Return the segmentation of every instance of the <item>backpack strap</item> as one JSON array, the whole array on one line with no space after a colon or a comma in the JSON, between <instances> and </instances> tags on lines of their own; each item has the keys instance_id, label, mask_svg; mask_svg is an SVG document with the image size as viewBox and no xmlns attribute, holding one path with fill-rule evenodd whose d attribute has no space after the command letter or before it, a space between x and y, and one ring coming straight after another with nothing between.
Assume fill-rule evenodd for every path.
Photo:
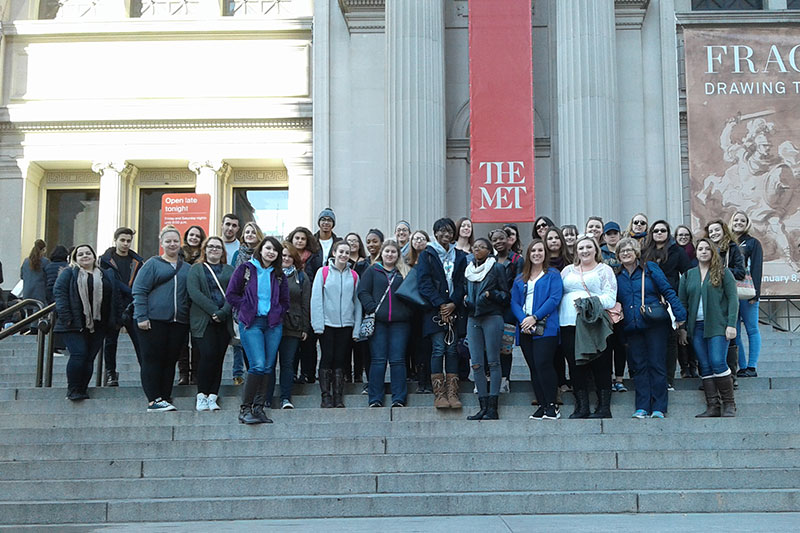
<instances>
[{"instance_id":1,"label":"backpack strap","mask_svg":"<svg viewBox=\"0 0 800 533\"><path fill-rule=\"evenodd\" d=\"M325 267L324 265L322 269L323 285L326 283L329 272L329 268L327 265Z\"/></svg>"}]
</instances>

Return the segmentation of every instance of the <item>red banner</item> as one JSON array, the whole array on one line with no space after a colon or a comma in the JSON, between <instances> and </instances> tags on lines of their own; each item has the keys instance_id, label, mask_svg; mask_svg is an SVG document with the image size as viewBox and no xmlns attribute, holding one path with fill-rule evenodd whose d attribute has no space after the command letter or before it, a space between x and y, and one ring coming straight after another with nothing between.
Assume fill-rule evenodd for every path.
<instances>
[{"instance_id":1,"label":"red banner","mask_svg":"<svg viewBox=\"0 0 800 533\"><path fill-rule=\"evenodd\" d=\"M526 222L534 220L534 163L532 35L531 2L527 0L469 0L470 123L471 147L471 216L474 222Z\"/></svg>"}]
</instances>

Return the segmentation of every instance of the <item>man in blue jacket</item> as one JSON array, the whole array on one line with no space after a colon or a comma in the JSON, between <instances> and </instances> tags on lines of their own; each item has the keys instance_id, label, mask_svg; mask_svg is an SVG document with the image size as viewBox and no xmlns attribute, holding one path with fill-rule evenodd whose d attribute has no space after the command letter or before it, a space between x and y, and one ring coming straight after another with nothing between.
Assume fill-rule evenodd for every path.
<instances>
[{"instance_id":1,"label":"man in blue jacket","mask_svg":"<svg viewBox=\"0 0 800 533\"><path fill-rule=\"evenodd\" d=\"M107 249L100 258L100 266L105 269L109 269L114 273L116 282L122 301L122 309L127 310L132 304L133 299L131 289L136 276L144 261L137 253L130 249L135 230L125 227L120 227L114 233L114 246ZM103 353L106 368L105 379L105 386L112 387L118 387L118 372L116 372L116 358L118 339L121 327L109 329L105 337ZM119 324L124 325L132 341L137 358L141 363L139 344L133 325L132 311L123 311Z\"/></svg>"}]
</instances>

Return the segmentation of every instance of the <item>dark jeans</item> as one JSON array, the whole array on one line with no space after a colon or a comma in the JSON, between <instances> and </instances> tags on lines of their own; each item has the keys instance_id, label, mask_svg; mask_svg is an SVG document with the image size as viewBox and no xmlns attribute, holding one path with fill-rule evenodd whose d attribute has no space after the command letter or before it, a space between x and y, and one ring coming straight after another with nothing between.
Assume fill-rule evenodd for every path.
<instances>
[{"instance_id":1,"label":"dark jeans","mask_svg":"<svg viewBox=\"0 0 800 533\"><path fill-rule=\"evenodd\" d=\"M281 340L278 350L278 354L280 386L280 396L282 401L291 399L292 388L294 379L294 363L295 355L302 340L298 337L284 335ZM271 379L267 393L267 400L270 404L274 395L275 381Z\"/></svg>"},{"instance_id":2,"label":"dark jeans","mask_svg":"<svg viewBox=\"0 0 800 533\"><path fill-rule=\"evenodd\" d=\"M369 380L370 372L371 350L369 345L369 341L359 342L352 341L353 371L353 375L354 381L362 381L364 374Z\"/></svg>"},{"instance_id":3,"label":"dark jeans","mask_svg":"<svg viewBox=\"0 0 800 533\"><path fill-rule=\"evenodd\" d=\"M222 368L230 337L227 323L218 323L210 321L202 338L192 337L192 345L199 358L196 378L197 382L198 392L205 394L218 394L222 375Z\"/></svg>"},{"instance_id":4,"label":"dark jeans","mask_svg":"<svg viewBox=\"0 0 800 533\"><path fill-rule=\"evenodd\" d=\"M553 365L556 373L557 385L560 387L567 384L566 374L567 364L563 348L563 344L559 343L555 351L554 356Z\"/></svg>"},{"instance_id":5,"label":"dark jeans","mask_svg":"<svg viewBox=\"0 0 800 533\"><path fill-rule=\"evenodd\" d=\"M667 322L642 329L626 331L625 333L628 344L628 353L629 365L633 373L635 392L635 410L641 409L649 413L656 411L667 412L668 401L666 361L667 353L667 340L671 330L671 325Z\"/></svg>"},{"instance_id":6,"label":"dark jeans","mask_svg":"<svg viewBox=\"0 0 800 533\"><path fill-rule=\"evenodd\" d=\"M233 356L232 377L243 377L245 369L249 369L249 364L242 345L241 344L233 347ZM241 337L241 330L240 335Z\"/></svg>"},{"instance_id":7,"label":"dark jeans","mask_svg":"<svg viewBox=\"0 0 800 533\"><path fill-rule=\"evenodd\" d=\"M66 369L68 389L83 391L87 389L92 376L94 359L102 346L106 330L96 329L93 334L86 330L82 332L65 332L61 334L69 352L69 358Z\"/></svg>"},{"instance_id":8,"label":"dark jeans","mask_svg":"<svg viewBox=\"0 0 800 533\"><path fill-rule=\"evenodd\" d=\"M299 366L300 374L314 380L316 376L318 351L317 353L317 344L319 336L313 333L309 333L305 341L301 341L300 346L299 355L294 362L294 370L296 375Z\"/></svg>"},{"instance_id":9,"label":"dark jeans","mask_svg":"<svg viewBox=\"0 0 800 533\"><path fill-rule=\"evenodd\" d=\"M142 330L137 327L137 334L139 338L142 351L141 356L141 376L142 386L149 402L160 398L167 400L171 399L175 372L176 361L189 333L189 325L180 323L150 320L151 330Z\"/></svg>"},{"instance_id":10,"label":"dark jeans","mask_svg":"<svg viewBox=\"0 0 800 533\"><path fill-rule=\"evenodd\" d=\"M338 328L325 326L323 333L320 338L321 349L322 353L320 363L320 369L345 369L347 365L351 350L351 341L353 333L353 327L348 327Z\"/></svg>"},{"instance_id":11,"label":"dark jeans","mask_svg":"<svg viewBox=\"0 0 800 533\"><path fill-rule=\"evenodd\" d=\"M674 379L677 366L678 352L677 332L669 325L668 330L668 335L666 340L665 363L665 373L668 385L674 385Z\"/></svg>"},{"instance_id":12,"label":"dark jeans","mask_svg":"<svg viewBox=\"0 0 800 533\"><path fill-rule=\"evenodd\" d=\"M410 360L416 372L416 377L419 383L426 385L430 384L431 343L430 338L422 335L422 322L421 313L418 313L412 317L410 324L409 342L407 344L407 349L406 358Z\"/></svg>"},{"instance_id":13,"label":"dark jeans","mask_svg":"<svg viewBox=\"0 0 800 533\"><path fill-rule=\"evenodd\" d=\"M375 330L369 341L371 356L370 372L368 382L369 402L382 402L384 394L384 381L387 361L390 367L390 378L392 398L392 402L400 402L404 404L407 402L407 391L405 353L410 327L407 322L375 322Z\"/></svg>"},{"instance_id":14,"label":"dark jeans","mask_svg":"<svg viewBox=\"0 0 800 533\"><path fill-rule=\"evenodd\" d=\"M118 343L118 339L120 334L121 328L119 329L109 329L106 333L103 348L104 363L107 371L116 371L116 358ZM141 366L140 344L136 332L134 325L132 320L122 322L133 344L137 360Z\"/></svg>"},{"instance_id":15,"label":"dark jeans","mask_svg":"<svg viewBox=\"0 0 800 533\"><path fill-rule=\"evenodd\" d=\"M620 323L614 325L614 334L608 338L608 342L611 346L613 351L614 377L621 378L624 376L626 361L626 353L624 341L624 334Z\"/></svg>"},{"instance_id":16,"label":"dark jeans","mask_svg":"<svg viewBox=\"0 0 800 533\"><path fill-rule=\"evenodd\" d=\"M430 366L432 374L442 374L446 368L447 373L456 374L458 371L458 356L456 342L447 346L445 342L446 332L442 331L430 335L432 349L431 350L431 364Z\"/></svg>"},{"instance_id":17,"label":"dark jeans","mask_svg":"<svg viewBox=\"0 0 800 533\"><path fill-rule=\"evenodd\" d=\"M520 346L530 371L532 387L540 406L550 405L556 402L557 377L553 362L558 346L558 337L535 337L531 335L520 333Z\"/></svg>"},{"instance_id":18,"label":"dark jeans","mask_svg":"<svg viewBox=\"0 0 800 533\"><path fill-rule=\"evenodd\" d=\"M471 357L474 381L480 398L488 395L497 396L500 388L501 374L500 370L502 356L500 352L501 339L503 332L503 317L499 315L489 315L476 318L469 316L467 324L467 336ZM490 375L490 385L487 393L486 370L484 363L484 356L487 363Z\"/></svg>"},{"instance_id":19,"label":"dark jeans","mask_svg":"<svg viewBox=\"0 0 800 533\"><path fill-rule=\"evenodd\" d=\"M579 390L588 389L590 376L594 378L595 386L597 390L611 390L611 350L609 346L591 361L580 365L576 365L575 350L575 326L561 326L562 346L569 366L571 379L574 389Z\"/></svg>"}]
</instances>

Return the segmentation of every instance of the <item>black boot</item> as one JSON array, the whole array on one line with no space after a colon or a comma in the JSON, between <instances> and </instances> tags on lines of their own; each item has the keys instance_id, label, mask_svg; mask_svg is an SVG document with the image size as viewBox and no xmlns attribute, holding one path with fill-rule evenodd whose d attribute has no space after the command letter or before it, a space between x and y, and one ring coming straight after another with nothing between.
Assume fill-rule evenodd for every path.
<instances>
[{"instance_id":1,"label":"black boot","mask_svg":"<svg viewBox=\"0 0 800 533\"><path fill-rule=\"evenodd\" d=\"M588 390L584 389L574 389L575 401L575 409L568 419L581 419L588 418L590 413L589 406L589 399Z\"/></svg>"},{"instance_id":2,"label":"black boot","mask_svg":"<svg viewBox=\"0 0 800 533\"><path fill-rule=\"evenodd\" d=\"M264 405L255 403L257 404L253 404L252 409L244 415L243 423L250 425L250 424L273 423L271 419L267 417L264 411Z\"/></svg>"},{"instance_id":3,"label":"black boot","mask_svg":"<svg viewBox=\"0 0 800 533\"><path fill-rule=\"evenodd\" d=\"M714 380L716 386L719 392L722 403L722 408L721 417L736 417L736 406L734 398L734 394L733 379L731 375L721 377L715 377Z\"/></svg>"},{"instance_id":4,"label":"black boot","mask_svg":"<svg viewBox=\"0 0 800 533\"><path fill-rule=\"evenodd\" d=\"M696 418L719 417L721 413L720 406L720 399L714 377L708 377L701 380L701 386L704 390L707 406L706 411L697 415Z\"/></svg>"},{"instance_id":5,"label":"black boot","mask_svg":"<svg viewBox=\"0 0 800 533\"><path fill-rule=\"evenodd\" d=\"M320 408L332 408L333 404L331 395L332 377L333 373L331 369L319 369L319 382L321 393L321 401Z\"/></svg>"},{"instance_id":6,"label":"black boot","mask_svg":"<svg viewBox=\"0 0 800 533\"><path fill-rule=\"evenodd\" d=\"M244 423L247 418L252 415L252 408L258 391L259 383L259 376L252 374L247 374L242 392L242 403L240 407L239 421Z\"/></svg>"},{"instance_id":7,"label":"black boot","mask_svg":"<svg viewBox=\"0 0 800 533\"><path fill-rule=\"evenodd\" d=\"M238 419L240 423L244 423L244 420L247 415L251 412L252 406L243 404L239 406L241 407L239 412Z\"/></svg>"},{"instance_id":8,"label":"black boot","mask_svg":"<svg viewBox=\"0 0 800 533\"><path fill-rule=\"evenodd\" d=\"M600 395L599 402L597 408L593 414L589 415L589 418L612 418L610 407L611 395L611 389L604 389L600 391L599 397Z\"/></svg>"},{"instance_id":9,"label":"black boot","mask_svg":"<svg viewBox=\"0 0 800 533\"><path fill-rule=\"evenodd\" d=\"M271 408L271 404L273 399L274 390L275 374L265 374L261 383L254 402L255 403L263 405L267 408Z\"/></svg>"},{"instance_id":10,"label":"black boot","mask_svg":"<svg viewBox=\"0 0 800 533\"><path fill-rule=\"evenodd\" d=\"M334 407L339 408L344 408L345 406L343 400L344 379L345 377L343 369L335 369L334 373L333 384L333 401Z\"/></svg>"},{"instance_id":11,"label":"black boot","mask_svg":"<svg viewBox=\"0 0 800 533\"><path fill-rule=\"evenodd\" d=\"M479 420L483 419L486 414L487 410L488 397L479 397L479 401L480 409L476 414L467 417L468 420Z\"/></svg>"},{"instance_id":12,"label":"black boot","mask_svg":"<svg viewBox=\"0 0 800 533\"><path fill-rule=\"evenodd\" d=\"M105 387L118 387L119 385L118 379L120 374L112 370L106 370L106 380Z\"/></svg>"},{"instance_id":13,"label":"black boot","mask_svg":"<svg viewBox=\"0 0 800 533\"><path fill-rule=\"evenodd\" d=\"M487 402L487 407L486 412L483 418L485 420L496 420L499 418L498 411L498 396L494 395L489 395Z\"/></svg>"}]
</instances>

